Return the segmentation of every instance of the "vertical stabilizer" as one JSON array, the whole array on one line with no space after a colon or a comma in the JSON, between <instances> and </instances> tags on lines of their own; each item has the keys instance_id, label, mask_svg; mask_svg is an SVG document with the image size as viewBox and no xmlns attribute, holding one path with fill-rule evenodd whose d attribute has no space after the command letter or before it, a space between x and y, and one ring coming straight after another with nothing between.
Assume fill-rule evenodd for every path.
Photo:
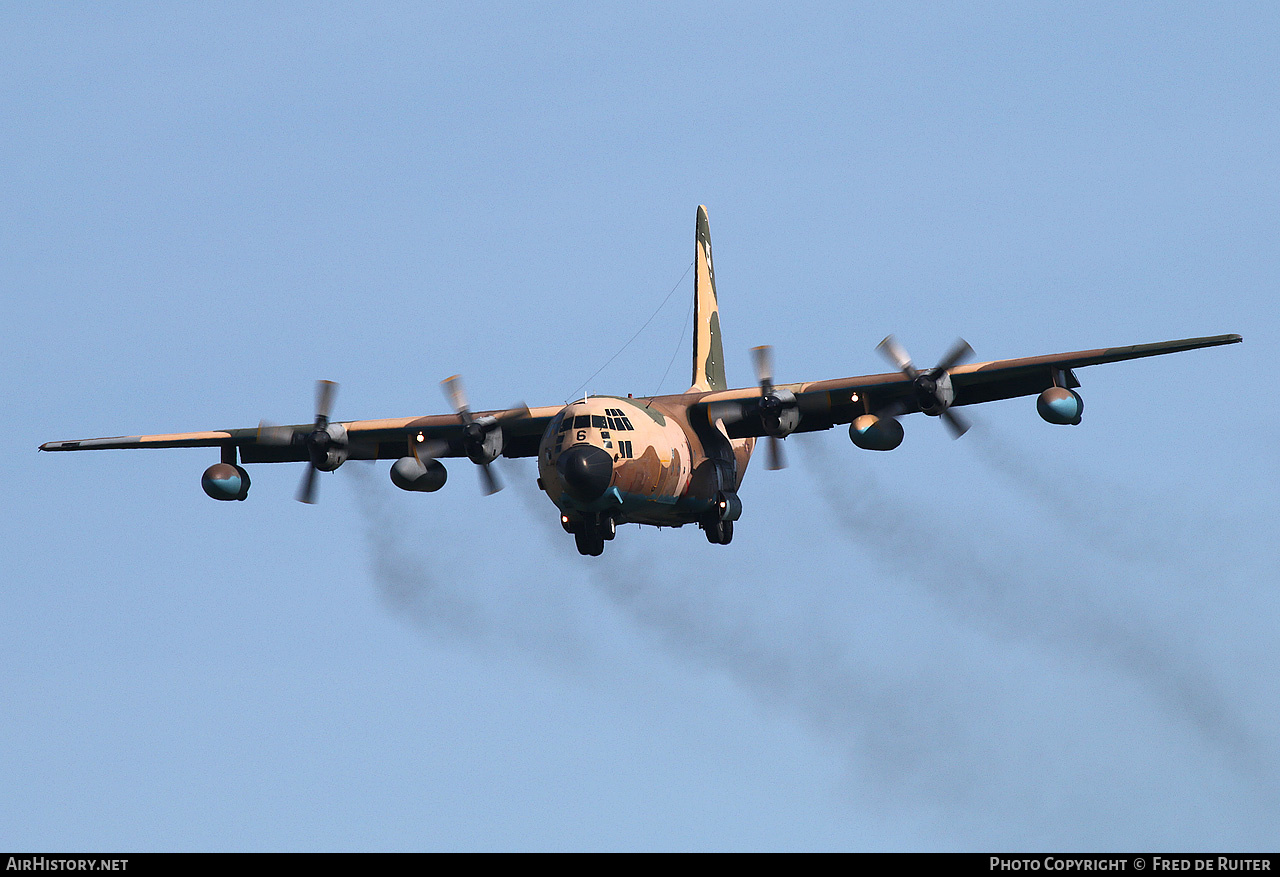
<instances>
[{"instance_id":1,"label":"vertical stabilizer","mask_svg":"<svg viewBox=\"0 0 1280 877\"><path fill-rule=\"evenodd\" d=\"M708 217L705 206L698 206L696 222L696 266L694 290L695 303L692 382L691 391L710 391L727 389L723 351L721 338Z\"/></svg>"}]
</instances>

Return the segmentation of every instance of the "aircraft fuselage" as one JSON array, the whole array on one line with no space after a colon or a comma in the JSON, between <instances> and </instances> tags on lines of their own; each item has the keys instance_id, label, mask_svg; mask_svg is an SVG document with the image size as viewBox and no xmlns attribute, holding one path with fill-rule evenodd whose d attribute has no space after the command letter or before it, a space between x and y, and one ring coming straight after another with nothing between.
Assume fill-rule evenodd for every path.
<instances>
[{"instance_id":1,"label":"aircraft fuselage","mask_svg":"<svg viewBox=\"0 0 1280 877\"><path fill-rule=\"evenodd\" d=\"M636 523L669 526L700 523L717 513L717 504L725 494L737 494L755 439L730 439L712 424L700 429L691 424L689 405L678 401L683 397L661 397L640 403L627 398L590 397L566 406L550 423L542 437L538 453L540 485L570 525L612 514L616 523Z\"/></svg>"}]
</instances>

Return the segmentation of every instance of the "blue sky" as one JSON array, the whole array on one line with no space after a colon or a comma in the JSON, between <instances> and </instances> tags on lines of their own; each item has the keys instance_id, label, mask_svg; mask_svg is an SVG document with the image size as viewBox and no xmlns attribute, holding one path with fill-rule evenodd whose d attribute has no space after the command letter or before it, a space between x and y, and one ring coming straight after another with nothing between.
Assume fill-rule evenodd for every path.
<instances>
[{"instance_id":1,"label":"blue sky","mask_svg":"<svg viewBox=\"0 0 1280 877\"><path fill-rule=\"evenodd\" d=\"M15 850L706 849L1273 849L1280 799L1275 403L1280 18L1272 4L985 4L652 5L621 12L590 5L46 6L0 13L5 399L3 541L10 576L1 598L0 846ZM255 466L248 502L211 503L198 487L207 451L36 455L41 441L309 420L314 379L339 380L339 419L443 412L438 381L460 371L478 408L565 401L651 315L691 262L696 204L709 208L730 382L750 383L749 347L772 343L780 382L882 371L874 344L893 331L923 364L963 335L983 360L1239 331L1243 345L1081 370L1084 425L1049 427L1026 398L972 409L976 429L956 443L934 419L906 417L907 441L891 455L857 451L842 431L789 438L787 471L749 470L734 544L711 547L698 531L623 528L602 559L579 558L523 460L503 467L508 490L486 499L470 466L455 464L441 493L404 495L379 466L350 465L321 480L319 506L293 502L300 466ZM592 393L675 392L687 386L689 277L642 335L590 383Z\"/></svg>"}]
</instances>

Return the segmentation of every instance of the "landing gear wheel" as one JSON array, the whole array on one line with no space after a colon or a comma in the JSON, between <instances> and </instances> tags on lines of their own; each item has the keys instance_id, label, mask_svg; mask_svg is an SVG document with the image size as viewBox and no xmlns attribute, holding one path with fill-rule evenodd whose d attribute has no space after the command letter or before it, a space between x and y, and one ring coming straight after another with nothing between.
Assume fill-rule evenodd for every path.
<instances>
[{"instance_id":1,"label":"landing gear wheel","mask_svg":"<svg viewBox=\"0 0 1280 877\"><path fill-rule=\"evenodd\" d=\"M616 520L612 514L606 513L601 515L599 530L599 534L603 541L612 541L616 535Z\"/></svg>"},{"instance_id":2,"label":"landing gear wheel","mask_svg":"<svg viewBox=\"0 0 1280 877\"><path fill-rule=\"evenodd\" d=\"M712 544L717 544L726 545L730 544L733 534L733 522L716 520L708 523L704 525L704 531L708 540Z\"/></svg>"},{"instance_id":3,"label":"landing gear wheel","mask_svg":"<svg viewBox=\"0 0 1280 877\"><path fill-rule=\"evenodd\" d=\"M579 553L585 556L599 556L603 553L604 547L604 540L598 532L586 531L580 531L575 533L575 541Z\"/></svg>"}]
</instances>

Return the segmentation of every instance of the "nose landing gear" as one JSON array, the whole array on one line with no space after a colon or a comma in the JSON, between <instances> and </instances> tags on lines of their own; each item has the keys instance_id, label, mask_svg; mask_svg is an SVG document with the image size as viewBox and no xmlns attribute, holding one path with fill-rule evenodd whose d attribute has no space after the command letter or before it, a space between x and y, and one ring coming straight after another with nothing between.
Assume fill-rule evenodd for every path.
<instances>
[{"instance_id":1,"label":"nose landing gear","mask_svg":"<svg viewBox=\"0 0 1280 877\"><path fill-rule=\"evenodd\" d=\"M604 542L615 539L617 522L613 514L604 512L594 520L583 519L575 522L564 521L565 528L574 534L577 548L580 554L587 556L600 556L604 549Z\"/></svg>"},{"instance_id":2,"label":"nose landing gear","mask_svg":"<svg viewBox=\"0 0 1280 877\"><path fill-rule=\"evenodd\" d=\"M585 556L598 556L602 554L604 549L604 540L593 532L584 531L575 532L575 539L578 552Z\"/></svg>"}]
</instances>

